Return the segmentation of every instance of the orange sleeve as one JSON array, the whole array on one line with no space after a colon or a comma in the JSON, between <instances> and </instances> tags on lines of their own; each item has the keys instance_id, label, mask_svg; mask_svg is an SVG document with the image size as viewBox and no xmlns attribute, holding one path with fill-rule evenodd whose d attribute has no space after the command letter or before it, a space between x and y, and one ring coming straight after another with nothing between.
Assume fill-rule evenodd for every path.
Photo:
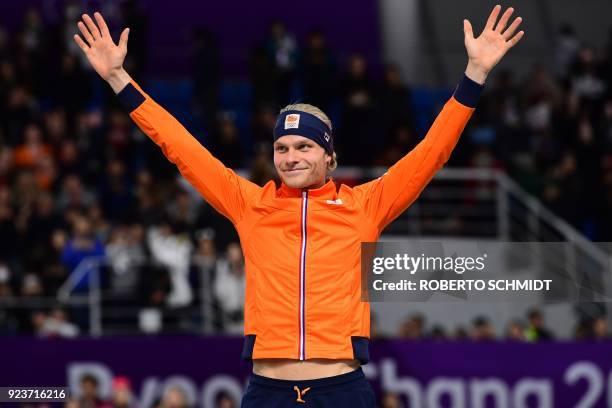
<instances>
[{"instance_id":1,"label":"orange sleeve","mask_svg":"<svg viewBox=\"0 0 612 408\"><path fill-rule=\"evenodd\" d=\"M246 205L250 198L260 190L259 186L239 176L232 170L226 167L217 159L177 121L174 117L146 94L136 83L132 81L117 95L120 101L130 112L130 116L140 129L158 145L168 160L175 164L180 172L191 185L218 211L236 224L242 219Z\"/></svg>"},{"instance_id":2,"label":"orange sleeve","mask_svg":"<svg viewBox=\"0 0 612 408\"><path fill-rule=\"evenodd\" d=\"M474 108L462 104L453 96L444 106L424 138L417 146L394 165L382 176L375 180L355 187L354 189L364 208L367 216L376 226L380 232L392 221L412 204L437 171L446 163L462 132L473 112Z\"/></svg>"}]
</instances>

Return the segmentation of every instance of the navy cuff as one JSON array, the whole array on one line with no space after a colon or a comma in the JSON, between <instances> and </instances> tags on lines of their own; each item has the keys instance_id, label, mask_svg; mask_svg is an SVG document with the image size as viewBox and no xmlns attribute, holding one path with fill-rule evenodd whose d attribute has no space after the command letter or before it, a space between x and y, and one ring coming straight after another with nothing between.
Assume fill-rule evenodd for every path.
<instances>
[{"instance_id":1,"label":"navy cuff","mask_svg":"<svg viewBox=\"0 0 612 408\"><path fill-rule=\"evenodd\" d=\"M469 78L464 74L462 78L457 86L453 95L457 101L466 106L473 108L475 108L478 100L483 89L484 89L484 85L479 84Z\"/></svg>"},{"instance_id":2,"label":"navy cuff","mask_svg":"<svg viewBox=\"0 0 612 408\"><path fill-rule=\"evenodd\" d=\"M119 101L127 111L132 112L137 108L145 101L145 97L139 90L134 87L132 83L129 83L116 95Z\"/></svg>"}]
</instances>

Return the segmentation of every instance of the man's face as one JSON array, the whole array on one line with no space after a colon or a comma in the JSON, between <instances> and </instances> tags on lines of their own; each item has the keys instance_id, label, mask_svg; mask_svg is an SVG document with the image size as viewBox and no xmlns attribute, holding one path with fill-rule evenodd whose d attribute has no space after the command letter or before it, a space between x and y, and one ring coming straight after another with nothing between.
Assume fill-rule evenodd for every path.
<instances>
[{"instance_id":1,"label":"man's face","mask_svg":"<svg viewBox=\"0 0 612 408\"><path fill-rule=\"evenodd\" d=\"M288 186L292 188L317 188L324 185L328 164L331 158L320 145L305 137L294 135L287 135L279 138L274 144L274 164L281 180Z\"/></svg>"},{"instance_id":2,"label":"man's face","mask_svg":"<svg viewBox=\"0 0 612 408\"><path fill-rule=\"evenodd\" d=\"M97 383L96 383L91 379L87 378L83 380L81 384L82 388L83 397L87 399L95 399L97 396Z\"/></svg>"}]
</instances>

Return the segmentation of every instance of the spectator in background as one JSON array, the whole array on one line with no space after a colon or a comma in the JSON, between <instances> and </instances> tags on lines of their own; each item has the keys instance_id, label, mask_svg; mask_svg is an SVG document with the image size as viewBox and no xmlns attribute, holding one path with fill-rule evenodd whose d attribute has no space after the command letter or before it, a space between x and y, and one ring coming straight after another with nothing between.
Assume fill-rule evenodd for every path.
<instances>
[{"instance_id":1,"label":"spectator in background","mask_svg":"<svg viewBox=\"0 0 612 408\"><path fill-rule=\"evenodd\" d=\"M612 157L612 99L608 99L605 103L602 108L601 119L597 127L596 131L597 135L596 139L601 140L603 147L603 151L608 157Z\"/></svg>"},{"instance_id":2,"label":"spectator in background","mask_svg":"<svg viewBox=\"0 0 612 408\"><path fill-rule=\"evenodd\" d=\"M11 272L7 265L0 261L0 335L12 335L17 334L21 331L22 333L26 329L20 326L18 318L10 308L4 306L7 302L13 298L13 291L11 285Z\"/></svg>"},{"instance_id":3,"label":"spectator in background","mask_svg":"<svg viewBox=\"0 0 612 408\"><path fill-rule=\"evenodd\" d=\"M251 137L254 144L255 150L258 150L260 145L268 147L269 146L270 136L273 132L276 120L276 113L275 108L273 105L265 103L259 103L254 110L254 114L251 125Z\"/></svg>"},{"instance_id":4,"label":"spectator in background","mask_svg":"<svg viewBox=\"0 0 612 408\"><path fill-rule=\"evenodd\" d=\"M38 298L44 296L44 289L41 281L38 275L34 273L28 273L23 276L21 283L21 289L20 293L23 298Z\"/></svg>"},{"instance_id":5,"label":"spectator in background","mask_svg":"<svg viewBox=\"0 0 612 408\"><path fill-rule=\"evenodd\" d=\"M98 379L94 375L90 374L85 374L80 380L80 397L78 401L80 408L110 408L110 404L105 401L101 399L98 388L99 384Z\"/></svg>"},{"instance_id":6,"label":"spectator in background","mask_svg":"<svg viewBox=\"0 0 612 408\"><path fill-rule=\"evenodd\" d=\"M206 28L201 27L194 30L193 54L194 52L193 79L194 99L197 112L204 120L204 129L212 133L215 118L215 114L218 110L219 100L220 76L219 69L219 53L217 39L214 33L210 30Z\"/></svg>"},{"instance_id":7,"label":"spectator in background","mask_svg":"<svg viewBox=\"0 0 612 408\"><path fill-rule=\"evenodd\" d=\"M592 323L589 319L583 318L576 323L574 330L573 339L577 341L582 341L590 339L592 336Z\"/></svg>"},{"instance_id":8,"label":"spectator in background","mask_svg":"<svg viewBox=\"0 0 612 408\"><path fill-rule=\"evenodd\" d=\"M532 342L549 341L555 339L551 331L545 327L544 318L541 311L537 309L532 309L527 313L528 319L528 323L527 327L525 331L525 337L527 341Z\"/></svg>"},{"instance_id":9,"label":"spectator in background","mask_svg":"<svg viewBox=\"0 0 612 408\"><path fill-rule=\"evenodd\" d=\"M542 167L551 166L559 154L560 147L559 141L551 131L553 113L561 101L561 93L559 87L546 69L537 63L523 87L524 91L523 95L525 108L524 113L525 123L530 134L531 149L535 155L537 161Z\"/></svg>"},{"instance_id":10,"label":"spectator in background","mask_svg":"<svg viewBox=\"0 0 612 408\"><path fill-rule=\"evenodd\" d=\"M524 325L521 321L517 320L512 320L508 325L506 332L506 339L512 341L525 341L525 330Z\"/></svg>"},{"instance_id":11,"label":"spectator in background","mask_svg":"<svg viewBox=\"0 0 612 408\"><path fill-rule=\"evenodd\" d=\"M102 178L101 184L98 190L104 215L111 221L120 221L124 219L128 213L129 208L132 202L132 193L133 189L123 161L117 159L113 159L108 162L106 169L106 176Z\"/></svg>"},{"instance_id":12,"label":"spectator in background","mask_svg":"<svg viewBox=\"0 0 612 408\"><path fill-rule=\"evenodd\" d=\"M15 225L20 233L22 233L25 227L25 222L38 194L40 189L36 183L36 179L33 173L29 171L23 171L18 173L13 186L13 195L16 212Z\"/></svg>"},{"instance_id":13,"label":"spectator in background","mask_svg":"<svg viewBox=\"0 0 612 408\"><path fill-rule=\"evenodd\" d=\"M475 341L488 341L495 340L495 335L492 327L488 318L484 316L478 316L473 320L472 325L472 333L471 338Z\"/></svg>"},{"instance_id":14,"label":"spectator in background","mask_svg":"<svg viewBox=\"0 0 612 408\"><path fill-rule=\"evenodd\" d=\"M367 70L367 62L362 54L353 54L349 59L346 73L340 82L340 93L342 100L342 113L340 135L337 139L339 144L339 152L343 162L347 165L370 165L374 154L378 152L381 141L372 135L378 134L375 125L376 121L375 98L373 86Z\"/></svg>"},{"instance_id":15,"label":"spectator in background","mask_svg":"<svg viewBox=\"0 0 612 408\"><path fill-rule=\"evenodd\" d=\"M167 389L166 390L162 398L160 408L189 408L189 404L187 398L183 389L177 386L174 386Z\"/></svg>"},{"instance_id":16,"label":"spectator in background","mask_svg":"<svg viewBox=\"0 0 612 408\"><path fill-rule=\"evenodd\" d=\"M145 225L150 225L154 224L164 217L164 202L158 183L153 183L153 174L146 168L136 172L135 185L133 193L135 200L133 213L130 215L130 219Z\"/></svg>"},{"instance_id":17,"label":"spectator in background","mask_svg":"<svg viewBox=\"0 0 612 408\"><path fill-rule=\"evenodd\" d=\"M11 279L11 272L8 266L4 263L0 262L0 299L7 299L13 296L11 285L10 283Z\"/></svg>"},{"instance_id":18,"label":"spectator in background","mask_svg":"<svg viewBox=\"0 0 612 408\"><path fill-rule=\"evenodd\" d=\"M44 128L47 140L52 146L56 147L66 140L71 140L68 133L69 131L68 117L72 118L72 116L67 116L66 110L61 106L57 106L45 112L43 116L44 124Z\"/></svg>"},{"instance_id":19,"label":"spectator in background","mask_svg":"<svg viewBox=\"0 0 612 408\"><path fill-rule=\"evenodd\" d=\"M236 114L233 112L220 112L217 119L217 123L213 145L210 150L217 158L230 168L240 168L244 160L242 143L236 123Z\"/></svg>"},{"instance_id":20,"label":"spectator in background","mask_svg":"<svg viewBox=\"0 0 612 408\"><path fill-rule=\"evenodd\" d=\"M390 167L403 157L406 153L416 146L417 141L413 132L407 125L399 125L396 127L391 129L390 140L386 146L376 159L373 164L379 166Z\"/></svg>"},{"instance_id":21,"label":"spectator in background","mask_svg":"<svg viewBox=\"0 0 612 408\"><path fill-rule=\"evenodd\" d=\"M415 313L404 320L404 321L400 327L398 334L400 338L414 340L420 340L424 338L425 330L425 317L419 313Z\"/></svg>"},{"instance_id":22,"label":"spectator in background","mask_svg":"<svg viewBox=\"0 0 612 408\"><path fill-rule=\"evenodd\" d=\"M398 65L390 64L385 67L383 76L383 80L379 90L378 99L379 112L384 140L386 145L390 145L395 141L393 137L393 131L401 127L407 129L410 133L414 133L415 126L412 114L413 111L411 99L410 88L403 82ZM409 150L403 150L403 154Z\"/></svg>"},{"instance_id":23,"label":"spectator in background","mask_svg":"<svg viewBox=\"0 0 612 408\"><path fill-rule=\"evenodd\" d=\"M199 279L197 279L199 283L196 289L200 291L200 301L202 305L204 324L204 329L206 333L211 333L221 324L217 315L218 305L215 297L213 283L215 281L216 273L217 255L215 241L215 231L211 228L206 228L196 232L196 249L194 252L192 262L197 271Z\"/></svg>"},{"instance_id":24,"label":"spectator in background","mask_svg":"<svg viewBox=\"0 0 612 408\"><path fill-rule=\"evenodd\" d=\"M429 335L429 339L436 341L440 341L447 340L448 338L446 331L441 325L437 325L432 328L432 329Z\"/></svg>"},{"instance_id":25,"label":"spectator in background","mask_svg":"<svg viewBox=\"0 0 612 408\"><path fill-rule=\"evenodd\" d=\"M104 258L105 252L105 247L103 242L98 238L94 234L90 220L82 216L78 216L74 221L72 237L67 241L62 251L61 258L62 262L69 271L74 271L83 260L92 257ZM76 286L76 290L86 290L90 287L88 278L90 273L95 273L96 266L92 265L86 267L89 269L87 273Z\"/></svg>"},{"instance_id":26,"label":"spectator in background","mask_svg":"<svg viewBox=\"0 0 612 408\"><path fill-rule=\"evenodd\" d=\"M294 78L298 54L297 44L292 34L288 33L285 23L277 19L270 24L267 38L265 42L265 49L267 57L273 70L270 74L276 76L276 102L282 105L289 103L290 89Z\"/></svg>"},{"instance_id":27,"label":"spectator in background","mask_svg":"<svg viewBox=\"0 0 612 408\"><path fill-rule=\"evenodd\" d=\"M30 6L25 13L23 23L15 38L16 61L18 69L22 77L32 84L32 90L37 94L42 93L45 78L44 71L38 68L45 65L44 54L46 40L45 35L45 29L40 11L36 7Z\"/></svg>"},{"instance_id":28,"label":"spectator in background","mask_svg":"<svg viewBox=\"0 0 612 408\"><path fill-rule=\"evenodd\" d=\"M16 262L18 261L17 251L18 235L14 220L15 215L12 206L12 195L10 189L0 185L0 258L9 262L13 261Z\"/></svg>"},{"instance_id":29,"label":"spectator in background","mask_svg":"<svg viewBox=\"0 0 612 408\"><path fill-rule=\"evenodd\" d=\"M5 130L5 136L9 146L14 146L18 144L21 135L25 126L32 118L36 117L37 111L37 106L36 101L24 84L15 82L8 87L3 109L0 109L0 115L3 115L2 120Z\"/></svg>"},{"instance_id":30,"label":"spectator in background","mask_svg":"<svg viewBox=\"0 0 612 408\"><path fill-rule=\"evenodd\" d=\"M16 147L13 154L13 163L16 170L29 169L35 169L42 159L52 159L51 151L51 147L43 141L43 136L41 127L35 123L30 123L25 127L24 134L24 139L23 143Z\"/></svg>"},{"instance_id":31,"label":"spectator in background","mask_svg":"<svg viewBox=\"0 0 612 408\"><path fill-rule=\"evenodd\" d=\"M529 137L525 136L521 137L517 134L522 134L521 100L519 91L515 83L513 74L511 70L501 70L494 78L492 83L483 94L480 109L476 111L472 123L480 127L492 127L492 137L491 144L495 149L496 156L500 159L514 158L517 153L529 151Z\"/></svg>"},{"instance_id":32,"label":"spectator in background","mask_svg":"<svg viewBox=\"0 0 612 408\"><path fill-rule=\"evenodd\" d=\"M568 23L563 23L560 27L558 32L554 49L554 61L553 65L556 77L561 80L567 78L570 67L575 58L580 47L580 41L577 37L573 26Z\"/></svg>"},{"instance_id":33,"label":"spectator in background","mask_svg":"<svg viewBox=\"0 0 612 408\"><path fill-rule=\"evenodd\" d=\"M275 110L279 105L277 94L277 86L278 80L275 75L270 74L274 68L274 64L267 58L266 51L263 46L259 46L252 49L249 59L249 65L250 81L252 85L254 101L256 106L265 105L273 106Z\"/></svg>"},{"instance_id":34,"label":"spectator in background","mask_svg":"<svg viewBox=\"0 0 612 408\"><path fill-rule=\"evenodd\" d=\"M60 65L60 70L53 82L54 89L53 92L54 101L64 108L70 117L74 117L81 110L91 98L91 91L89 88L90 83L85 72L82 67L78 56L70 53L64 53L61 58ZM79 86L74 86L74 84L79 84Z\"/></svg>"},{"instance_id":35,"label":"spectator in background","mask_svg":"<svg viewBox=\"0 0 612 408\"><path fill-rule=\"evenodd\" d=\"M593 339L599 341L608 340L611 338L608 326L607 316L603 315L604 316L599 316L593 319L592 325L592 329Z\"/></svg>"},{"instance_id":36,"label":"spectator in background","mask_svg":"<svg viewBox=\"0 0 612 408\"><path fill-rule=\"evenodd\" d=\"M380 401L380 408L402 408L403 406L398 395L396 393L388 391L384 391Z\"/></svg>"},{"instance_id":37,"label":"spectator in background","mask_svg":"<svg viewBox=\"0 0 612 408\"><path fill-rule=\"evenodd\" d=\"M187 234L182 231L174 230L169 220L166 220L159 225L154 227L150 227L147 232L147 242L151 252L152 260L165 267L169 271L170 285L170 291L166 300L168 305L175 308L188 306L192 302L193 296L193 292L189 282L189 267L193 246Z\"/></svg>"},{"instance_id":38,"label":"spectator in background","mask_svg":"<svg viewBox=\"0 0 612 408\"><path fill-rule=\"evenodd\" d=\"M166 210L173 223L187 229L192 229L196 223L199 211L199 207L201 204L201 200L193 197L184 187L177 183L176 187L177 191L172 195L176 198L169 202L166 208Z\"/></svg>"},{"instance_id":39,"label":"spectator in background","mask_svg":"<svg viewBox=\"0 0 612 408\"><path fill-rule=\"evenodd\" d=\"M36 334L41 337L56 337L73 338L79 335L80 331L76 325L70 322L66 313L62 308L55 308L45 317L43 323L37 322L37 330ZM39 319L38 315L35 319Z\"/></svg>"},{"instance_id":40,"label":"spectator in background","mask_svg":"<svg viewBox=\"0 0 612 408\"><path fill-rule=\"evenodd\" d=\"M95 236L99 237L102 241L106 241L107 238L110 233L110 225L109 221L105 218L100 205L96 202L86 210L85 215L90 221L92 226L92 230Z\"/></svg>"},{"instance_id":41,"label":"spectator in background","mask_svg":"<svg viewBox=\"0 0 612 408\"><path fill-rule=\"evenodd\" d=\"M244 300L246 280L244 268L244 259L239 243L233 243L227 246L225 259L218 260L216 270L216 276L214 284L215 295L220 305L222 316L223 332L233 334L240 334L243 330L243 322Z\"/></svg>"},{"instance_id":42,"label":"spectator in background","mask_svg":"<svg viewBox=\"0 0 612 408\"><path fill-rule=\"evenodd\" d=\"M235 401L228 393L224 392L221 392L216 396L215 401L215 408L236 408L237 406L236 402Z\"/></svg>"},{"instance_id":43,"label":"spectator in background","mask_svg":"<svg viewBox=\"0 0 612 408\"><path fill-rule=\"evenodd\" d=\"M75 210L83 212L90 206L93 204L96 198L95 194L83 185L81 178L76 175L72 174L65 177L64 179L56 201L59 212L66 212L66 210Z\"/></svg>"},{"instance_id":44,"label":"spectator in background","mask_svg":"<svg viewBox=\"0 0 612 408\"><path fill-rule=\"evenodd\" d=\"M106 151L106 160L116 159L126 162L130 162L131 152L133 145L133 139L131 133L132 129L128 117L118 110L111 110L108 115L108 126L106 138L106 142L104 148Z\"/></svg>"},{"instance_id":45,"label":"spectator in background","mask_svg":"<svg viewBox=\"0 0 612 408\"><path fill-rule=\"evenodd\" d=\"M599 60L597 62L595 51L592 47L586 46L580 50L576 59L570 70L570 82L573 90L583 101L589 111L597 112L599 108L606 90L606 85L601 76Z\"/></svg>"},{"instance_id":46,"label":"spectator in background","mask_svg":"<svg viewBox=\"0 0 612 408\"><path fill-rule=\"evenodd\" d=\"M140 268L147 260L144 245L144 228L138 224L120 225L113 229L106 247L107 258L111 265L112 273L110 281L110 287L113 293L119 295L131 295L135 294L138 287L140 276Z\"/></svg>"},{"instance_id":47,"label":"spectator in background","mask_svg":"<svg viewBox=\"0 0 612 408\"><path fill-rule=\"evenodd\" d=\"M132 387L129 378L122 376L118 376L113 379L113 389L112 404L113 408L136 408L135 400L132 391Z\"/></svg>"},{"instance_id":48,"label":"spectator in background","mask_svg":"<svg viewBox=\"0 0 612 408\"><path fill-rule=\"evenodd\" d=\"M249 179L254 183L260 186L264 186L268 181L273 180L278 183L278 176L269 158L271 155L268 145L260 144L257 149L251 165Z\"/></svg>"},{"instance_id":49,"label":"spectator in background","mask_svg":"<svg viewBox=\"0 0 612 408\"><path fill-rule=\"evenodd\" d=\"M302 77L305 97L305 102L317 106L326 112L330 109L331 104L334 100L336 96L336 64L334 58L327 45L327 41L322 31L317 28L309 33L306 42L306 46L302 56L303 60L300 65L303 71ZM268 133L268 138L271 133L271 129Z\"/></svg>"},{"instance_id":50,"label":"spectator in background","mask_svg":"<svg viewBox=\"0 0 612 408\"><path fill-rule=\"evenodd\" d=\"M230 243L239 241L239 238L231 222L217 212L210 204L205 201L200 201L199 213L195 228L201 229L208 228L212 228L215 232L215 241L217 248L226 248Z\"/></svg>"}]
</instances>

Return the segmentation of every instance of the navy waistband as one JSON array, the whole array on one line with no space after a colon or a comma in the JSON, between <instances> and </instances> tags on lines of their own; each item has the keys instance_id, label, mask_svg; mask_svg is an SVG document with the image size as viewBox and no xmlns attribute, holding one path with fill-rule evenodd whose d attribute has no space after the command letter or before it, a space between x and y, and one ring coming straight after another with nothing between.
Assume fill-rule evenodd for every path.
<instances>
[{"instance_id":1,"label":"navy waistband","mask_svg":"<svg viewBox=\"0 0 612 408\"><path fill-rule=\"evenodd\" d=\"M271 388L281 388L293 392L293 387L298 386L299 388L312 387L312 391L320 391L324 388L328 390L333 387L344 385L351 382L358 381L365 378L361 367L360 367L354 371L334 376L308 380L284 380L271 378L251 373L249 382L255 385Z\"/></svg>"}]
</instances>

